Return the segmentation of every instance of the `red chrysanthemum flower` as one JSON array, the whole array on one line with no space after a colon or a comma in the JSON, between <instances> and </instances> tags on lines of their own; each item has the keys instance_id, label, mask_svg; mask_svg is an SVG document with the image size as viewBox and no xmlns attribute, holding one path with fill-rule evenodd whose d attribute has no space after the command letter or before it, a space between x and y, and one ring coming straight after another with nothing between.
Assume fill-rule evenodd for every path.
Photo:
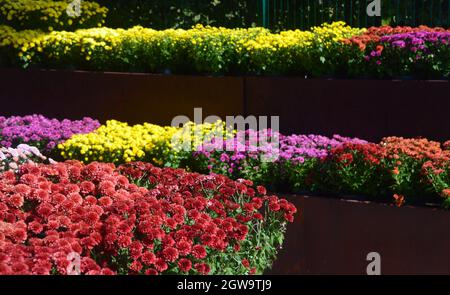
<instances>
[{"instance_id":1,"label":"red chrysanthemum flower","mask_svg":"<svg viewBox=\"0 0 450 295\"><path fill-rule=\"evenodd\" d=\"M15 208L19 208L23 206L24 202L24 198L23 195L19 194L15 194L10 197L9 196L8 203L9 205L15 207Z\"/></svg>"},{"instance_id":2,"label":"red chrysanthemum flower","mask_svg":"<svg viewBox=\"0 0 450 295\"><path fill-rule=\"evenodd\" d=\"M164 259L162 258L157 258L154 265L156 269L158 272L162 272L168 269L168 265Z\"/></svg>"},{"instance_id":3,"label":"red chrysanthemum flower","mask_svg":"<svg viewBox=\"0 0 450 295\"><path fill-rule=\"evenodd\" d=\"M95 189L95 185L92 182L88 181L83 181L80 185L80 191L82 194L87 195L93 193Z\"/></svg>"},{"instance_id":4,"label":"red chrysanthemum flower","mask_svg":"<svg viewBox=\"0 0 450 295\"><path fill-rule=\"evenodd\" d=\"M195 266L195 268L200 274L205 275L209 274L210 270L210 268L208 264L204 263L196 263Z\"/></svg>"},{"instance_id":5,"label":"red chrysanthemum flower","mask_svg":"<svg viewBox=\"0 0 450 295\"><path fill-rule=\"evenodd\" d=\"M13 231L12 236L13 240L18 243L22 243L27 239L27 235L26 230L22 229L23 228L18 228Z\"/></svg>"},{"instance_id":6,"label":"red chrysanthemum flower","mask_svg":"<svg viewBox=\"0 0 450 295\"><path fill-rule=\"evenodd\" d=\"M144 253L141 258L143 263L148 266L153 265L156 261L156 257L154 253L148 251Z\"/></svg>"},{"instance_id":7,"label":"red chrysanthemum flower","mask_svg":"<svg viewBox=\"0 0 450 295\"><path fill-rule=\"evenodd\" d=\"M163 257L165 258L167 262L173 262L178 259L179 255L179 254L178 250L172 247L166 247L162 252Z\"/></svg>"},{"instance_id":8,"label":"red chrysanthemum flower","mask_svg":"<svg viewBox=\"0 0 450 295\"><path fill-rule=\"evenodd\" d=\"M31 189L28 185L22 184L16 184L18 185L14 186L14 192L23 196L28 196L30 194L31 190Z\"/></svg>"},{"instance_id":9,"label":"red chrysanthemum flower","mask_svg":"<svg viewBox=\"0 0 450 295\"><path fill-rule=\"evenodd\" d=\"M136 260L132 262L130 266L130 270L135 271L133 272L139 273L142 269L143 266L142 265L139 261Z\"/></svg>"},{"instance_id":10,"label":"red chrysanthemum flower","mask_svg":"<svg viewBox=\"0 0 450 295\"><path fill-rule=\"evenodd\" d=\"M179 268L182 272L187 273L192 268L192 264L191 260L184 258L183 258L178 261L178 266Z\"/></svg>"},{"instance_id":11,"label":"red chrysanthemum flower","mask_svg":"<svg viewBox=\"0 0 450 295\"><path fill-rule=\"evenodd\" d=\"M105 207L110 206L114 203L113 202L111 198L107 197L101 197L98 201L100 205Z\"/></svg>"},{"instance_id":12,"label":"red chrysanthemum flower","mask_svg":"<svg viewBox=\"0 0 450 295\"><path fill-rule=\"evenodd\" d=\"M198 245L194 245L192 249L192 255L197 259L201 259L205 258L207 254L206 250L204 246L200 245L196 244Z\"/></svg>"},{"instance_id":13,"label":"red chrysanthemum flower","mask_svg":"<svg viewBox=\"0 0 450 295\"><path fill-rule=\"evenodd\" d=\"M43 228L42 224L38 223L40 222L34 221L30 223L29 223L28 227L33 233L38 234L42 232Z\"/></svg>"}]
</instances>

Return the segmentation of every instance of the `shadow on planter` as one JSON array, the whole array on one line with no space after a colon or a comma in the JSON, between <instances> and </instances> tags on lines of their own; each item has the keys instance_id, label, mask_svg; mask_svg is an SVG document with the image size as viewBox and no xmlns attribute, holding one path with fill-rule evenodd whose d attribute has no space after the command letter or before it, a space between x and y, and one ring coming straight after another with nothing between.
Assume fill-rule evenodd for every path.
<instances>
[{"instance_id":1,"label":"shadow on planter","mask_svg":"<svg viewBox=\"0 0 450 295\"><path fill-rule=\"evenodd\" d=\"M1 83L0 100L1 104L0 115L6 116L17 115L40 114L61 119L79 119L85 116L90 116L104 122L110 119L125 121L131 124L146 122L163 125L170 125L173 118L179 115L185 115L194 121L194 108L203 108L203 119L210 115L217 115L223 117L232 114L243 114L243 101L242 80L238 78L228 77L215 78L211 77L179 76L144 74L55 71L0 69L0 79Z\"/></svg>"},{"instance_id":2,"label":"shadow on planter","mask_svg":"<svg viewBox=\"0 0 450 295\"><path fill-rule=\"evenodd\" d=\"M280 116L280 131L285 134L319 134L329 136L337 134L353 137L357 137L376 142L385 136L422 137L444 141L450 138L450 117L446 113L450 103L450 81L388 80L331 80L273 77L252 77L246 79L245 85L247 102L246 112L257 116L270 114Z\"/></svg>"},{"instance_id":3,"label":"shadow on planter","mask_svg":"<svg viewBox=\"0 0 450 295\"><path fill-rule=\"evenodd\" d=\"M348 274L365 275L367 267L370 262L366 260L367 254L375 251L381 255L381 273L386 275L391 274L450 274L450 212L438 209L407 207L398 208L390 205L315 197L309 197L292 195L284 197L295 204L299 210L300 214L296 216L294 223L288 226L285 242L272 269L268 274Z\"/></svg>"}]
</instances>

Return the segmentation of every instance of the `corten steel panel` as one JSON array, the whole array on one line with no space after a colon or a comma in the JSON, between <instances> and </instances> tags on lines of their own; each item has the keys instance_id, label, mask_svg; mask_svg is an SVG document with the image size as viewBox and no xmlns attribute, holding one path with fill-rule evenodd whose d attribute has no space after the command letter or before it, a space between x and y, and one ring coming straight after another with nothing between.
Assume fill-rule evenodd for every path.
<instances>
[{"instance_id":1,"label":"corten steel panel","mask_svg":"<svg viewBox=\"0 0 450 295\"><path fill-rule=\"evenodd\" d=\"M208 115L216 115L225 119L225 116L243 114L243 79L228 77L215 77L177 76L142 74L52 71L0 69L0 115L7 116L40 113L51 117L75 119L89 116L104 121L108 119L115 119L135 123L150 122L156 124L169 125L174 116L185 115L194 121L194 108L199 107L203 108L203 119Z\"/></svg>"},{"instance_id":2,"label":"corten steel panel","mask_svg":"<svg viewBox=\"0 0 450 295\"><path fill-rule=\"evenodd\" d=\"M379 80L328 80L292 78L262 77L251 77L246 79L247 114L258 115L280 115L280 130L285 133L311 133L329 135L338 134L358 137L370 140L377 141L383 137L392 135L408 137L422 136L437 140L446 140L450 138L450 117L447 112L450 107L450 81L417 81L411 80L401 81Z\"/></svg>"},{"instance_id":3,"label":"corten steel panel","mask_svg":"<svg viewBox=\"0 0 450 295\"><path fill-rule=\"evenodd\" d=\"M354 274L365 275L368 262L365 257L371 252L378 252L381 256L381 273L386 275L413 274L450 274L450 235L448 234L450 226L450 212L436 209L405 207L399 208L388 205L346 201L316 197L288 196L288 200L295 203L300 213L292 224L288 226L285 243L270 274Z\"/></svg>"}]
</instances>

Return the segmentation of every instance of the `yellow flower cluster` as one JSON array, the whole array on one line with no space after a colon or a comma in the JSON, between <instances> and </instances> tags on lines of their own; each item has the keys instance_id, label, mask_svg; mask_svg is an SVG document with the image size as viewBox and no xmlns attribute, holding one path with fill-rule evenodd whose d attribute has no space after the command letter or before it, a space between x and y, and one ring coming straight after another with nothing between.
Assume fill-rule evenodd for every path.
<instances>
[{"instance_id":1,"label":"yellow flower cluster","mask_svg":"<svg viewBox=\"0 0 450 295\"><path fill-rule=\"evenodd\" d=\"M167 141L163 138L171 131L170 129L147 123L140 125L129 126L127 123L111 120L93 132L88 134L76 134L63 144L57 146L61 151L61 155L67 159L77 159L86 162L99 161L119 163L141 160L157 163L160 159L150 158L154 155L153 150L159 146L159 141Z\"/></svg>"},{"instance_id":2,"label":"yellow flower cluster","mask_svg":"<svg viewBox=\"0 0 450 295\"><path fill-rule=\"evenodd\" d=\"M22 48L24 45L27 50L30 44L34 43L33 39L34 40L45 34L40 31L36 30L26 30L19 32L15 31L13 28L4 25L0 25L0 47L5 47Z\"/></svg>"},{"instance_id":3,"label":"yellow flower cluster","mask_svg":"<svg viewBox=\"0 0 450 295\"><path fill-rule=\"evenodd\" d=\"M233 137L236 132L232 127L227 127L225 122L219 120L218 122L212 123L195 124L194 122L189 122L178 128L175 133L171 134L170 143L170 150L164 155L166 159L165 165L176 168L181 166L185 167L190 165L186 161L189 161L192 155L192 152L197 150L204 142L209 141L213 138L217 138L228 139Z\"/></svg>"},{"instance_id":4,"label":"yellow flower cluster","mask_svg":"<svg viewBox=\"0 0 450 295\"><path fill-rule=\"evenodd\" d=\"M72 32L52 32L41 37L29 44L24 53L31 58L24 61L28 64L43 65L52 68L66 66L68 62L79 69L94 70L108 70L142 72L203 73L289 73L306 74L321 65L322 56L327 54L336 55L334 48L338 46L344 46L341 41L346 38L363 33L365 30L352 28L340 22L318 26L309 31L292 30L273 33L263 28L231 29L198 25L189 30L171 29L159 31L138 26L127 30L103 28L83 29Z\"/></svg>"},{"instance_id":5,"label":"yellow flower cluster","mask_svg":"<svg viewBox=\"0 0 450 295\"><path fill-rule=\"evenodd\" d=\"M69 1L33 0L0 0L0 17L3 18L5 24L7 24L17 29L39 29L47 31L66 29L89 28L104 25L108 10L106 7L101 7L97 2L81 1L81 12L80 16L69 16L67 12Z\"/></svg>"},{"instance_id":6,"label":"yellow flower cluster","mask_svg":"<svg viewBox=\"0 0 450 295\"><path fill-rule=\"evenodd\" d=\"M224 122L219 121L213 124L208 123L202 124L187 123L182 127L164 127L147 123L131 126L125 123L114 120L110 120L95 131L87 134L78 134L73 136L68 140L62 144L58 145L61 155L65 159L77 159L86 163L94 161L109 162L118 164L135 161L143 161L152 163L159 166L171 166L178 167L181 161L191 156L194 149L200 145L204 141L210 139L214 136L224 136L228 138L232 136L233 132L226 130Z\"/></svg>"},{"instance_id":7,"label":"yellow flower cluster","mask_svg":"<svg viewBox=\"0 0 450 295\"><path fill-rule=\"evenodd\" d=\"M218 122L212 123L195 124L194 122L189 122L185 124L181 127L172 135L171 142L171 147L174 152L180 152L184 150L188 150L190 152L195 149L201 145L206 141L210 141L212 138L216 138L218 137L226 139L232 137L235 132L232 128L227 128L225 122L219 120Z\"/></svg>"},{"instance_id":8,"label":"yellow flower cluster","mask_svg":"<svg viewBox=\"0 0 450 295\"><path fill-rule=\"evenodd\" d=\"M314 27L311 30L314 36L314 42L321 44L325 47L329 48L330 47L335 44L340 44L345 39L350 38L354 36L360 35L367 31L367 29L353 28L345 24L345 22L339 21L340 22L335 22L331 24L323 24L322 26Z\"/></svg>"},{"instance_id":9,"label":"yellow flower cluster","mask_svg":"<svg viewBox=\"0 0 450 295\"><path fill-rule=\"evenodd\" d=\"M17 32L12 28L8 26L0 25L0 55L5 56L4 63L6 64L0 64L0 65L4 66L17 65L21 65L20 60L24 59L28 60L31 59L31 56L27 54L30 45L35 46L35 40L44 35L44 33L40 31L34 30L26 30L19 32Z\"/></svg>"},{"instance_id":10,"label":"yellow flower cluster","mask_svg":"<svg viewBox=\"0 0 450 295\"><path fill-rule=\"evenodd\" d=\"M54 60L58 60L59 57L72 56L76 62L78 56L84 57L84 60L89 61L93 56L99 59L111 59L112 49L120 43L121 34L125 31L120 29L116 30L107 28L93 28L95 29L79 30L75 32L68 32L64 31L60 32L52 32L43 36L29 46L32 57L34 52L41 53L50 53Z\"/></svg>"}]
</instances>

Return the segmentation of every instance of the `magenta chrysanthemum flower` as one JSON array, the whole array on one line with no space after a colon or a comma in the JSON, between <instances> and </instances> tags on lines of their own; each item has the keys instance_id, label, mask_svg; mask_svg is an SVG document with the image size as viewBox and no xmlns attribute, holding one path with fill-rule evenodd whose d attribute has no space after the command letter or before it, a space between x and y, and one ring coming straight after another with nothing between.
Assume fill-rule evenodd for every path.
<instances>
[{"instance_id":1,"label":"magenta chrysanthemum flower","mask_svg":"<svg viewBox=\"0 0 450 295\"><path fill-rule=\"evenodd\" d=\"M66 119L61 121L56 119L50 119L40 115L31 115L23 117L15 116L6 118L0 116L0 145L7 147L13 147L19 144L24 143L34 145L44 152L49 152L53 149L60 143L68 139L75 134L82 134L91 132L97 129L100 125L99 121L89 118L84 118L80 120L71 121Z\"/></svg>"}]
</instances>

